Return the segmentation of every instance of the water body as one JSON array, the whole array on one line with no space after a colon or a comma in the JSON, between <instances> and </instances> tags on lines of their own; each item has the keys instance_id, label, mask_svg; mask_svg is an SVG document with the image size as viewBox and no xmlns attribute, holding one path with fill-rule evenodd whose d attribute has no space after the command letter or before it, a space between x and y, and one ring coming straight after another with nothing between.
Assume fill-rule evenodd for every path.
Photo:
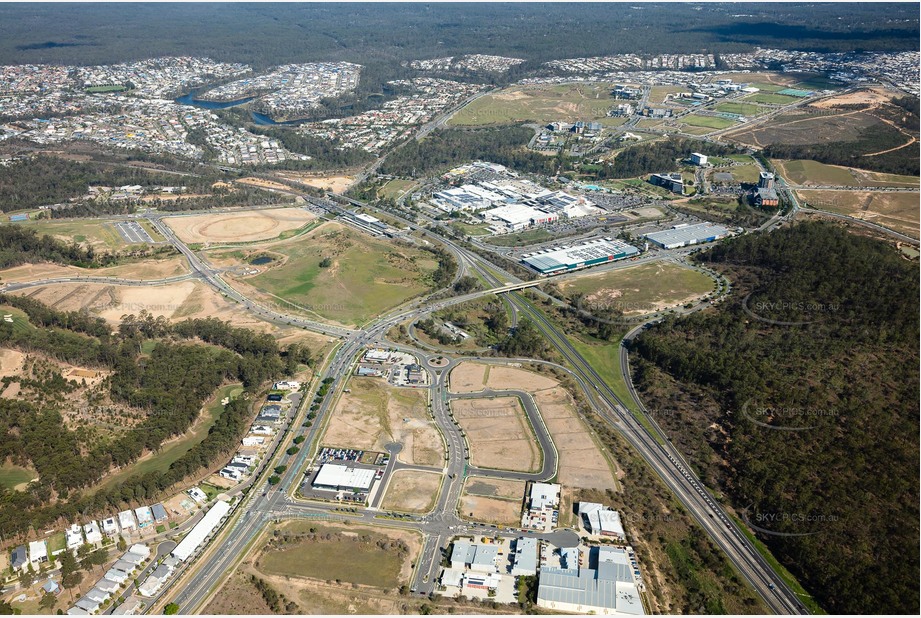
<instances>
[{"instance_id":1,"label":"water body","mask_svg":"<svg viewBox=\"0 0 921 618\"><path fill-rule=\"evenodd\" d=\"M250 260L250 265L264 265L273 262L273 258L268 256L260 256Z\"/></svg>"},{"instance_id":2,"label":"water body","mask_svg":"<svg viewBox=\"0 0 921 618\"><path fill-rule=\"evenodd\" d=\"M270 126L293 125L303 122L303 120L280 121L276 121L269 116L258 112L251 112L254 124L262 126Z\"/></svg>"},{"instance_id":3,"label":"water body","mask_svg":"<svg viewBox=\"0 0 921 618\"><path fill-rule=\"evenodd\" d=\"M213 110L218 109L225 109L241 105L252 101L254 97L250 97L232 101L221 102L196 99L195 96L198 94L195 90L185 95L174 99L176 103L193 106L205 109Z\"/></svg>"}]
</instances>

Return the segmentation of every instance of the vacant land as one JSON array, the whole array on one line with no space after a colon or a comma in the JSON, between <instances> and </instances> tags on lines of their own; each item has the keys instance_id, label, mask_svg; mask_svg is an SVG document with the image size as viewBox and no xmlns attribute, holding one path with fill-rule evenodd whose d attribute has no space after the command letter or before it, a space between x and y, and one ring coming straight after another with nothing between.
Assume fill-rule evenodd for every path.
<instances>
[{"instance_id":1,"label":"vacant land","mask_svg":"<svg viewBox=\"0 0 921 618\"><path fill-rule=\"evenodd\" d=\"M770 93L764 93L760 92L744 98L745 101L770 105L788 105L800 100L798 97L786 95Z\"/></svg>"},{"instance_id":2,"label":"vacant land","mask_svg":"<svg viewBox=\"0 0 921 618\"><path fill-rule=\"evenodd\" d=\"M721 102L714 107L715 111L720 112L741 115L741 116L752 117L758 116L768 111L766 108L752 103L734 102Z\"/></svg>"},{"instance_id":3,"label":"vacant land","mask_svg":"<svg viewBox=\"0 0 921 618\"><path fill-rule=\"evenodd\" d=\"M17 224L41 234L46 234L66 242L73 242L99 250L108 251L114 251L124 249L128 244L118 231L115 223L89 220L71 220L61 221L41 219Z\"/></svg>"},{"instance_id":4,"label":"vacant land","mask_svg":"<svg viewBox=\"0 0 921 618\"><path fill-rule=\"evenodd\" d=\"M452 412L465 433L470 450L471 465L478 467L525 472L537 472L542 464L542 455L520 401L517 397L500 397L488 399L460 399L451 401Z\"/></svg>"},{"instance_id":5,"label":"vacant land","mask_svg":"<svg viewBox=\"0 0 921 618\"><path fill-rule=\"evenodd\" d=\"M464 362L457 365L452 371L450 375L450 392L455 393L469 393L482 391L484 389L489 370L493 367L489 365L472 362Z\"/></svg>"},{"instance_id":6,"label":"vacant land","mask_svg":"<svg viewBox=\"0 0 921 618\"><path fill-rule=\"evenodd\" d=\"M24 489L27 484L34 479L38 478L38 474L33 470L15 465L8 461L0 465L0 489L19 490Z\"/></svg>"},{"instance_id":7,"label":"vacant land","mask_svg":"<svg viewBox=\"0 0 921 618\"><path fill-rule=\"evenodd\" d=\"M346 175L321 175L306 173L290 172L287 171L283 172L275 172L278 177L294 180L327 191L337 193L341 193L345 192L354 180L354 177Z\"/></svg>"},{"instance_id":8,"label":"vacant land","mask_svg":"<svg viewBox=\"0 0 921 618\"><path fill-rule=\"evenodd\" d=\"M291 522L277 527L280 533L280 541L270 539L257 558L256 567L267 574L297 578L302 577L326 581L333 580L387 589L395 588L408 580L412 570L412 562L418 553L421 544L418 534L408 531L326 523L320 525L307 522Z\"/></svg>"},{"instance_id":9,"label":"vacant land","mask_svg":"<svg viewBox=\"0 0 921 618\"><path fill-rule=\"evenodd\" d=\"M470 477L466 481L459 505L459 512L462 517L469 520L517 527L520 523L525 487L524 481L505 481L474 477Z\"/></svg>"},{"instance_id":10,"label":"vacant land","mask_svg":"<svg viewBox=\"0 0 921 618\"><path fill-rule=\"evenodd\" d=\"M811 106L821 108L831 108L844 105L874 105L888 102L895 96L901 96L901 94L881 88L868 88L852 92L822 99L811 104Z\"/></svg>"},{"instance_id":11,"label":"vacant land","mask_svg":"<svg viewBox=\"0 0 921 618\"><path fill-rule=\"evenodd\" d=\"M155 280L189 273L188 264L184 258L178 256L162 259L149 259L141 261L134 261L108 268L88 269L49 263L27 264L6 269L0 271L0 278L6 283L33 281L41 279L72 277L115 277L139 280Z\"/></svg>"},{"instance_id":12,"label":"vacant land","mask_svg":"<svg viewBox=\"0 0 921 618\"><path fill-rule=\"evenodd\" d=\"M541 389L556 385L556 381L550 378L515 366L500 365L491 367L486 383L487 387L495 390L510 389L517 389L532 393Z\"/></svg>"},{"instance_id":13,"label":"vacant land","mask_svg":"<svg viewBox=\"0 0 921 618\"><path fill-rule=\"evenodd\" d=\"M667 95L674 95L686 91L686 89L676 85L663 85L659 86L652 86L650 90L649 103L663 103Z\"/></svg>"},{"instance_id":14,"label":"vacant land","mask_svg":"<svg viewBox=\"0 0 921 618\"><path fill-rule=\"evenodd\" d=\"M462 109L449 120L448 124L456 126L476 126L522 122L548 123L556 120L567 121L583 120L587 121L606 117L609 110L616 102L610 94L611 84L580 84L517 86L493 94L481 97Z\"/></svg>"},{"instance_id":15,"label":"vacant land","mask_svg":"<svg viewBox=\"0 0 921 618\"><path fill-rule=\"evenodd\" d=\"M396 199L400 197L414 185L416 181L408 180L395 179L387 182L378 190L378 197Z\"/></svg>"},{"instance_id":16,"label":"vacant land","mask_svg":"<svg viewBox=\"0 0 921 618\"><path fill-rule=\"evenodd\" d=\"M919 187L919 177L889 174L821 163L811 160L775 160L773 162L781 176L793 185L875 187Z\"/></svg>"},{"instance_id":17,"label":"vacant land","mask_svg":"<svg viewBox=\"0 0 921 618\"><path fill-rule=\"evenodd\" d=\"M860 138L863 130L874 128L884 128L884 123L874 114L860 110L851 110L830 114L825 110L812 110L800 108L790 113L785 113L769 120L764 124L752 128L744 127L723 135L732 140L761 147L776 143L795 145L808 145L823 141L853 141Z\"/></svg>"},{"instance_id":18,"label":"vacant land","mask_svg":"<svg viewBox=\"0 0 921 618\"><path fill-rule=\"evenodd\" d=\"M397 458L404 463L429 466L442 466L444 461L444 445L440 434L428 410L427 391L389 386L383 379L353 377L349 383L350 393L343 393L331 418L322 441L324 445L384 452L386 444L397 442L403 446Z\"/></svg>"},{"instance_id":19,"label":"vacant land","mask_svg":"<svg viewBox=\"0 0 921 618\"><path fill-rule=\"evenodd\" d=\"M582 307L588 311L597 308L618 310L626 317L637 316L693 301L712 291L714 284L710 277L693 269L667 262L643 264L634 267L581 276L577 278L558 282L559 288L570 297L576 294L583 294Z\"/></svg>"},{"instance_id":20,"label":"vacant land","mask_svg":"<svg viewBox=\"0 0 921 618\"><path fill-rule=\"evenodd\" d=\"M244 571L240 570L233 573L225 582L219 591L201 611L201 615L271 615L275 613L250 579L249 570ZM287 589L275 589L287 597Z\"/></svg>"},{"instance_id":21,"label":"vacant land","mask_svg":"<svg viewBox=\"0 0 921 618\"><path fill-rule=\"evenodd\" d=\"M390 478L382 508L401 512L420 513L428 513L434 508L442 478L441 474L433 472L425 472L414 470L397 470Z\"/></svg>"},{"instance_id":22,"label":"vacant land","mask_svg":"<svg viewBox=\"0 0 921 618\"><path fill-rule=\"evenodd\" d=\"M277 259L257 275L235 278L235 285L245 293L251 292L287 312L298 312L311 317L351 325L361 324L429 289L429 280L437 265L431 255L417 248L372 237L330 221L300 237L257 246ZM217 251L213 254L217 259L232 260L232 256Z\"/></svg>"},{"instance_id":23,"label":"vacant land","mask_svg":"<svg viewBox=\"0 0 921 618\"><path fill-rule=\"evenodd\" d=\"M508 247L513 247L534 244L550 240L555 237L548 231L542 228L521 232L490 237L484 241L494 245Z\"/></svg>"},{"instance_id":24,"label":"vacant land","mask_svg":"<svg viewBox=\"0 0 921 618\"><path fill-rule=\"evenodd\" d=\"M265 210L173 217L163 219L182 241L189 243L225 243L267 240L277 237L283 232L299 228L316 218L314 214L302 208L279 208Z\"/></svg>"},{"instance_id":25,"label":"vacant land","mask_svg":"<svg viewBox=\"0 0 921 618\"><path fill-rule=\"evenodd\" d=\"M681 118L681 121L692 126L703 127L713 129L725 129L738 123L734 120L719 117L705 116L691 114Z\"/></svg>"},{"instance_id":26,"label":"vacant land","mask_svg":"<svg viewBox=\"0 0 921 618\"><path fill-rule=\"evenodd\" d=\"M919 196L918 192L904 193L891 193L860 191L840 191L800 190L796 194L811 207L846 215L874 223L916 238L919 238Z\"/></svg>"}]
</instances>

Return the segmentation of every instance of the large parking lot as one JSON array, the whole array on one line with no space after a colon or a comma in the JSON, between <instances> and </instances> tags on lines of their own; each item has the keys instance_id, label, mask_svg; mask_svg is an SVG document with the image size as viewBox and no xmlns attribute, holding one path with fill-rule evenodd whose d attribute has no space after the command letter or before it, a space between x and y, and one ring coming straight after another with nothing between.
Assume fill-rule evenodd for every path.
<instances>
[{"instance_id":1,"label":"large parking lot","mask_svg":"<svg viewBox=\"0 0 921 618\"><path fill-rule=\"evenodd\" d=\"M116 224L116 228L125 241L131 244L144 243L154 243L154 240L147 231L143 228L139 222L133 221L125 221Z\"/></svg>"}]
</instances>

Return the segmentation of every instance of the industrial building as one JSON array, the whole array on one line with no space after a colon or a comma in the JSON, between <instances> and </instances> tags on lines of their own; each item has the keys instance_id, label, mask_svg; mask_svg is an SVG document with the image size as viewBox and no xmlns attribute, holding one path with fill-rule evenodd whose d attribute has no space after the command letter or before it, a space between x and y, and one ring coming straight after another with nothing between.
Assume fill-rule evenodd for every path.
<instances>
[{"instance_id":1,"label":"industrial building","mask_svg":"<svg viewBox=\"0 0 921 618\"><path fill-rule=\"evenodd\" d=\"M510 573L515 576L532 576L536 574L538 563L538 540L531 537L521 537L516 540L513 558L514 562Z\"/></svg>"},{"instance_id":2,"label":"industrial building","mask_svg":"<svg viewBox=\"0 0 921 618\"><path fill-rule=\"evenodd\" d=\"M205 515L186 536L171 553L171 555L181 561L185 561L195 553L199 547L217 527L222 519L230 510L230 503L218 499Z\"/></svg>"},{"instance_id":3,"label":"industrial building","mask_svg":"<svg viewBox=\"0 0 921 618\"><path fill-rule=\"evenodd\" d=\"M637 248L620 241L609 238L604 238L583 243L565 248L556 248L523 255L522 262L542 274L547 275L588 267L630 257L640 253Z\"/></svg>"},{"instance_id":4,"label":"industrial building","mask_svg":"<svg viewBox=\"0 0 921 618\"><path fill-rule=\"evenodd\" d=\"M329 490L350 490L369 491L374 481L376 473L374 469L357 467L338 464L323 464L312 483L313 488Z\"/></svg>"},{"instance_id":5,"label":"industrial building","mask_svg":"<svg viewBox=\"0 0 921 618\"><path fill-rule=\"evenodd\" d=\"M671 249L717 240L728 235L728 229L722 226L709 223L689 224L679 224L667 230L645 234L645 238L654 244L662 248Z\"/></svg>"},{"instance_id":6,"label":"industrial building","mask_svg":"<svg viewBox=\"0 0 921 618\"><path fill-rule=\"evenodd\" d=\"M497 545L481 544L459 540L454 543L450 561L452 569L461 571L468 570L480 573L494 573L498 572L497 562L498 558L498 549Z\"/></svg>"},{"instance_id":7,"label":"industrial building","mask_svg":"<svg viewBox=\"0 0 921 618\"><path fill-rule=\"evenodd\" d=\"M584 614L613 615L619 614L638 616L645 613L631 570L626 552L618 548L600 547L598 551L597 569L544 567L540 570L537 605L555 612L568 612Z\"/></svg>"},{"instance_id":8,"label":"industrial building","mask_svg":"<svg viewBox=\"0 0 921 618\"><path fill-rule=\"evenodd\" d=\"M550 223L558 220L559 215L543 211L524 204L516 203L500 206L483 212L484 219L499 222L508 231L517 231L535 225Z\"/></svg>"},{"instance_id":9,"label":"industrial building","mask_svg":"<svg viewBox=\"0 0 921 618\"><path fill-rule=\"evenodd\" d=\"M621 520L620 514L616 511L598 503L586 502L580 502L578 508L578 513L582 519L585 526L588 531L593 534L611 537L618 539L625 539L625 532Z\"/></svg>"},{"instance_id":10,"label":"industrial building","mask_svg":"<svg viewBox=\"0 0 921 618\"><path fill-rule=\"evenodd\" d=\"M557 524L559 512L559 503L561 488L559 484L540 483L536 482L531 485L528 508L522 518L522 528L549 531Z\"/></svg>"}]
</instances>

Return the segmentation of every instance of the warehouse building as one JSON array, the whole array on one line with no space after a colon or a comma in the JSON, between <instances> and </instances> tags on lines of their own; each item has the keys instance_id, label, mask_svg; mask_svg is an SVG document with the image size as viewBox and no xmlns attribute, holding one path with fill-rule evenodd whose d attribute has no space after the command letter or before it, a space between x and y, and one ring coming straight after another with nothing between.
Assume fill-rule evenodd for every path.
<instances>
[{"instance_id":1,"label":"warehouse building","mask_svg":"<svg viewBox=\"0 0 921 618\"><path fill-rule=\"evenodd\" d=\"M692 163L699 166L703 166L707 165L708 161L708 156L700 153L692 153L690 157Z\"/></svg>"},{"instance_id":2,"label":"warehouse building","mask_svg":"<svg viewBox=\"0 0 921 618\"><path fill-rule=\"evenodd\" d=\"M700 223L691 225L683 224L677 225L668 230L645 234L645 238L654 244L662 248L671 249L717 240L728 235L728 229L722 226L709 223Z\"/></svg>"},{"instance_id":3,"label":"warehouse building","mask_svg":"<svg viewBox=\"0 0 921 618\"><path fill-rule=\"evenodd\" d=\"M674 193L679 194L683 194L683 179L680 173L671 173L667 174L652 174L649 180L651 184L665 188Z\"/></svg>"},{"instance_id":4,"label":"warehouse building","mask_svg":"<svg viewBox=\"0 0 921 618\"><path fill-rule=\"evenodd\" d=\"M541 569L539 579L537 605L555 612L568 612L584 614L592 613L600 615L645 615L644 609L632 575L626 554L622 549L603 547L598 549L597 569L572 568L566 569L547 567Z\"/></svg>"},{"instance_id":5,"label":"warehouse building","mask_svg":"<svg viewBox=\"0 0 921 618\"><path fill-rule=\"evenodd\" d=\"M578 508L578 512L583 521L587 530L593 534L611 537L621 539L625 539L625 532L621 520L620 514L616 511L598 503L586 502L580 502Z\"/></svg>"},{"instance_id":6,"label":"warehouse building","mask_svg":"<svg viewBox=\"0 0 921 618\"><path fill-rule=\"evenodd\" d=\"M559 217L557 214L543 211L524 204L514 203L505 205L485 211L482 216L488 221L495 221L504 227L504 231L517 231L530 226L550 223L557 221Z\"/></svg>"},{"instance_id":7,"label":"warehouse building","mask_svg":"<svg viewBox=\"0 0 921 618\"><path fill-rule=\"evenodd\" d=\"M542 274L547 275L584 268L630 257L640 253L637 248L620 241L609 238L604 238L583 243L566 248L557 248L524 255L522 262Z\"/></svg>"},{"instance_id":8,"label":"warehouse building","mask_svg":"<svg viewBox=\"0 0 921 618\"><path fill-rule=\"evenodd\" d=\"M312 486L316 489L340 491L338 490L369 491L376 475L375 469L357 467L338 464L323 464L313 481Z\"/></svg>"}]
</instances>

